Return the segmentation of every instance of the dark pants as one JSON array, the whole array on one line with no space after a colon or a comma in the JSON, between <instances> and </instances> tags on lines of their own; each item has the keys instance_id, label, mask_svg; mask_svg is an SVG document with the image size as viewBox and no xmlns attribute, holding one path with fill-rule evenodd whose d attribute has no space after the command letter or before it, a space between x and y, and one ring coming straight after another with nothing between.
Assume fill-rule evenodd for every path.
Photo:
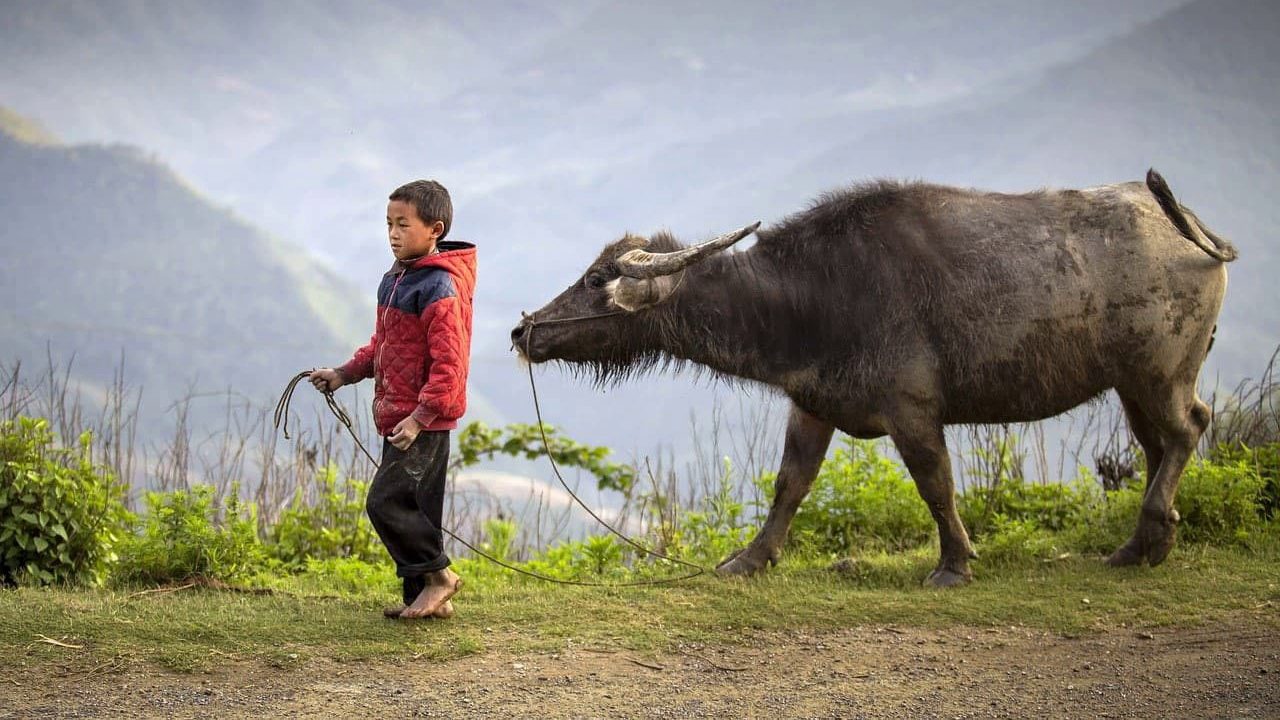
<instances>
[{"instance_id":1,"label":"dark pants","mask_svg":"<svg viewBox=\"0 0 1280 720\"><path fill-rule=\"evenodd\" d=\"M449 451L449 431L422 431L407 450L402 452L385 439L380 466L370 486L366 502L366 510L375 529L397 566L397 575L403 578L404 603L410 604L426 585L425 574L448 568L450 561L443 551L442 515Z\"/></svg>"}]
</instances>

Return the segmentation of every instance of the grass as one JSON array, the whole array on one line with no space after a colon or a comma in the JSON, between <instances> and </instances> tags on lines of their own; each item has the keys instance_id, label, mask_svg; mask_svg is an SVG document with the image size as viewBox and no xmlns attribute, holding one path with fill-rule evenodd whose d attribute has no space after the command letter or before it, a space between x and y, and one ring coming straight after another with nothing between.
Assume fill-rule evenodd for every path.
<instances>
[{"instance_id":1,"label":"grass","mask_svg":"<svg viewBox=\"0 0 1280 720\"><path fill-rule=\"evenodd\" d=\"M261 595L198 588L137 595L138 590L19 589L0 592L0 666L114 667L129 663L148 663L179 671L198 671L232 660L254 660L282 668L301 667L314 657L340 661L425 659L443 661L494 650L516 653L558 651L570 644L660 653L685 642L737 644L771 631L826 630L863 625L938 628L952 626L1022 626L1082 635L1120 627L1191 626L1245 612L1280 628L1280 548L1273 541L1252 549L1181 545L1161 568L1109 570L1096 558L1068 558L1048 563L1033 559L991 567L975 564L975 583L961 590L939 592L918 587L933 563L933 551L863 557L852 574L830 572L822 559L789 558L764 577L748 580L702 577L674 586L611 589L556 586L504 575L476 574L458 599L458 615L453 621L411 623L382 620L379 608L395 599L390 572L372 589L322 596L323 585L313 577L276 578L277 593ZM41 640L41 636L80 648L61 647Z\"/></svg>"}]
</instances>

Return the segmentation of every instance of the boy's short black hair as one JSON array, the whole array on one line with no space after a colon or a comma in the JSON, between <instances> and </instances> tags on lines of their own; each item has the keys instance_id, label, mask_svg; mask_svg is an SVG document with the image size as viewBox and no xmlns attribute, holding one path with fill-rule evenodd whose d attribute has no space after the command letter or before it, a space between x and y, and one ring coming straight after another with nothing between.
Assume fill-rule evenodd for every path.
<instances>
[{"instance_id":1,"label":"boy's short black hair","mask_svg":"<svg viewBox=\"0 0 1280 720\"><path fill-rule=\"evenodd\" d=\"M443 223L444 230L436 240L443 240L450 231L453 212L451 198L446 188L435 180L415 180L399 187L391 193L388 200L408 202L415 206L419 218L425 225L439 221Z\"/></svg>"}]
</instances>

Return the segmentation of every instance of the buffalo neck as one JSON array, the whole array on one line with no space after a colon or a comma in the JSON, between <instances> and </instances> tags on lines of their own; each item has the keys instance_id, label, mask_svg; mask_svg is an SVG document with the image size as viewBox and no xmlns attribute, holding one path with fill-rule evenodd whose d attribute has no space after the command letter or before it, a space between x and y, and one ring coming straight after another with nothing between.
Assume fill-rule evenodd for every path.
<instances>
[{"instance_id":1,"label":"buffalo neck","mask_svg":"<svg viewBox=\"0 0 1280 720\"><path fill-rule=\"evenodd\" d=\"M798 310L803 304L803 288L789 287L778 279L775 271L752 250L713 257L691 267L660 315L652 340L668 355L705 366L719 373L779 385L784 374L805 358L807 341L804 315Z\"/></svg>"}]
</instances>

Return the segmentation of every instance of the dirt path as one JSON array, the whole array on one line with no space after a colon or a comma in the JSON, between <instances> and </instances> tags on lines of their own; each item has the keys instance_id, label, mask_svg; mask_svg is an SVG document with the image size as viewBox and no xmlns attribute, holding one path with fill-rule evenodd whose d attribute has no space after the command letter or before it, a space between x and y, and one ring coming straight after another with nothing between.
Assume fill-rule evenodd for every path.
<instances>
[{"instance_id":1,"label":"dirt path","mask_svg":"<svg viewBox=\"0 0 1280 720\"><path fill-rule=\"evenodd\" d=\"M257 662L229 662L204 673L176 674L144 666L105 672L70 671L59 677L48 668L8 668L0 680L0 718L197 717L629 717L1000 718L1049 717L1116 718L1191 717L1280 718L1280 641L1274 624L1245 617L1220 626L1146 632L1127 629L1076 638L1020 628L953 628L942 631L867 627L829 633L764 633L742 647L684 646L680 652L656 657L570 645L559 653L517 656L495 651L448 663L406 662L344 663L316 659L285 670Z\"/></svg>"}]
</instances>

